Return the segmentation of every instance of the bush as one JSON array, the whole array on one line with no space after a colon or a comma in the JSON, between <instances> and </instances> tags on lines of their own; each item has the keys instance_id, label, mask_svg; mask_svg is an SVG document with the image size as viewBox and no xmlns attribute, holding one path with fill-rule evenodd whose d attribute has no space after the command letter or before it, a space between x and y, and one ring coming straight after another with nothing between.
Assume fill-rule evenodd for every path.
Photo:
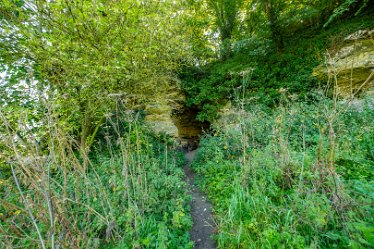
<instances>
[{"instance_id":1,"label":"bush","mask_svg":"<svg viewBox=\"0 0 374 249\"><path fill-rule=\"evenodd\" d=\"M25 248L37 248L43 240L47 248L52 244L64 248L193 248L188 233L192 225L188 207L189 197L182 168L184 161L183 154L174 150L174 145L167 141L159 142L138 120L130 119L132 121L108 122L123 125L121 129L117 126L103 133L102 140L97 141L89 153L74 146L75 142L56 129L49 129L48 137L56 150L43 151L35 151L34 143L30 142L30 147L17 146L13 148L5 144L6 149L14 149L13 174L19 181L19 190L15 183L10 169L0 172L0 233L2 238L0 244L2 248L20 247ZM28 164L23 153L29 153ZM42 239L38 239L37 226ZM33 213L33 219L28 212L28 208ZM4 165L8 168L9 162L4 161ZM20 198L21 191L26 198Z\"/></svg>"},{"instance_id":2,"label":"bush","mask_svg":"<svg viewBox=\"0 0 374 249\"><path fill-rule=\"evenodd\" d=\"M249 107L246 113L236 110L240 126L234 133L232 128L217 127L216 134L204 137L193 168L200 174L199 182L213 203L219 226L217 240L220 248L368 248L373 242L372 236L374 211L372 207L374 184L372 172L373 163L371 149L374 145L372 125L370 121L374 113L369 107L360 112L350 108L345 112L346 104L339 104L336 110L331 100L318 97L320 101L314 104L296 103L283 101L281 106L273 110L256 106ZM329 136L331 121L336 138ZM337 115L332 123L331 115Z\"/></svg>"}]
</instances>

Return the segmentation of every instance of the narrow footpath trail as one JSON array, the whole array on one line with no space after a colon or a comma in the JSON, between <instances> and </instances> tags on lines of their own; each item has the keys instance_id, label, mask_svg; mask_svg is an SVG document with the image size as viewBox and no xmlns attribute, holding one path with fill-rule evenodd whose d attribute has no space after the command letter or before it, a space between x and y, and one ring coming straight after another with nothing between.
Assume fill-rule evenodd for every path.
<instances>
[{"instance_id":1,"label":"narrow footpath trail","mask_svg":"<svg viewBox=\"0 0 374 249\"><path fill-rule=\"evenodd\" d=\"M215 241L211 238L214 233L215 229L215 224L212 217L211 206L209 202L205 196L199 191L197 187L194 183L194 178L195 176L190 167L192 162L195 157L197 150L193 150L186 153L185 157L186 157L187 162L184 169L187 177L187 181L190 186L190 191L192 196L191 207L191 214L193 222L193 227L190 233L191 238L194 242L195 246L193 247L196 249L216 249Z\"/></svg>"}]
</instances>

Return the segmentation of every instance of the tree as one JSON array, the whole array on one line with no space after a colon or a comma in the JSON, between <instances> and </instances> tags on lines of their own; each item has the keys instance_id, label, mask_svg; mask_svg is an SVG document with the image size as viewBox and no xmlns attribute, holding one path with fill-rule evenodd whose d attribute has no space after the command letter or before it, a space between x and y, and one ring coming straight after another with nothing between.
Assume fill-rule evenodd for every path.
<instances>
[{"instance_id":1,"label":"tree","mask_svg":"<svg viewBox=\"0 0 374 249\"><path fill-rule=\"evenodd\" d=\"M221 59L228 59L231 55L231 41L234 31L238 24L238 17L240 12L240 8L244 0L208 0L208 6L213 10L215 23L219 31L221 46L220 51L221 49Z\"/></svg>"},{"instance_id":2,"label":"tree","mask_svg":"<svg viewBox=\"0 0 374 249\"><path fill-rule=\"evenodd\" d=\"M268 25L270 29L271 37L277 49L280 50L284 47L284 42L283 37L282 26L280 22L280 14L284 8L285 4L285 2L284 1L274 0L255 0L251 3L256 5L257 4L260 8L258 9L264 12L267 19Z\"/></svg>"},{"instance_id":3,"label":"tree","mask_svg":"<svg viewBox=\"0 0 374 249\"><path fill-rule=\"evenodd\" d=\"M185 26L183 5L172 0L160 1L132 1L120 0L98 1L36 0L24 1L4 0L0 10L3 17L0 21L2 26L0 56L3 64L11 64L15 61L24 61L26 57L31 62L35 77L39 80L39 86L50 90L56 98L55 104L58 109L60 118L66 121L72 134L76 134L81 146L86 147L93 137L105 114L110 113L115 103L111 96L115 94L125 95L128 101L135 101L139 103L142 99L156 97L167 91L170 84L174 84L174 72L181 62L189 58L188 40L183 31Z\"/></svg>"}]
</instances>

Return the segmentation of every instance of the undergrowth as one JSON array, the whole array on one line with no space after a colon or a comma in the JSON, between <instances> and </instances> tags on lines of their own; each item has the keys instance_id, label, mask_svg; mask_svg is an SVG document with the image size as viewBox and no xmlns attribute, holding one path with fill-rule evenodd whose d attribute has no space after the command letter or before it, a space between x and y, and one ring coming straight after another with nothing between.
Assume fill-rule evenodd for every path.
<instances>
[{"instance_id":1,"label":"undergrowth","mask_svg":"<svg viewBox=\"0 0 374 249\"><path fill-rule=\"evenodd\" d=\"M201 110L197 117L201 121L212 121L218 117L218 112L228 101L234 99L234 91L241 87L242 71L252 71L251 80L247 88L250 93L247 98L256 98L257 102L273 108L278 105L281 97L279 88L286 88L291 94L297 94L300 101L314 101L314 96L309 94L311 90L320 88L320 82L312 76L313 69L320 64L324 63L326 50L332 53L344 44L344 38L357 30L371 29L374 25L372 16L370 14L343 21L326 29L306 29L285 39L286 45L282 51L276 51L272 44L271 40L256 36L238 41L233 45L233 57L224 61L217 61L207 65L182 68L179 73L182 81L182 85L187 97L186 102L187 106L194 106Z\"/></svg>"},{"instance_id":2,"label":"undergrowth","mask_svg":"<svg viewBox=\"0 0 374 249\"><path fill-rule=\"evenodd\" d=\"M3 146L2 159L10 158L10 161L2 160L0 174L0 248L116 248L120 249L131 248L192 248L188 232L192 225L187 204L190 198L186 189L182 167L185 161L182 153L176 151L171 141L153 136L134 115L114 120L109 116L106 123L100 131L96 142L90 151L82 150L74 141L64 134L52 117L47 115L50 120L46 133L50 149L39 148L31 136L25 145L8 138L16 136L8 126L8 132L1 142ZM14 157L7 157L7 152Z\"/></svg>"},{"instance_id":3,"label":"undergrowth","mask_svg":"<svg viewBox=\"0 0 374 249\"><path fill-rule=\"evenodd\" d=\"M225 125L216 125L214 134L205 136L201 142L197 158L192 167L200 176L199 183L212 202L216 216L219 231L216 237L220 248L371 248L374 243L374 211L373 206L374 196L373 161L374 131L371 123L374 115L371 101L361 112L353 107L347 107L347 103L336 103L315 93L315 98L319 100L313 104L297 103L283 99L280 106L272 110L263 105L252 105L246 110L242 109L228 115Z\"/></svg>"}]
</instances>

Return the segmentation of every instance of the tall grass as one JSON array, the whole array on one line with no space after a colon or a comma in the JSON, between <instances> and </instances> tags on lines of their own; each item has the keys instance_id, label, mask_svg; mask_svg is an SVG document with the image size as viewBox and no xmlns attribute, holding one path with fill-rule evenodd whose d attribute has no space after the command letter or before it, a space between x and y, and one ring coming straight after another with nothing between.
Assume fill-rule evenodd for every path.
<instances>
[{"instance_id":1,"label":"tall grass","mask_svg":"<svg viewBox=\"0 0 374 249\"><path fill-rule=\"evenodd\" d=\"M374 242L372 234L374 225L373 194L374 186L372 170L373 164L374 131L371 122L374 112L369 103L360 110L316 92L314 97L319 100L314 103L294 102L294 96L289 96L286 90L281 90L282 98L280 106L272 110L252 102L246 105L244 115L242 105L238 105L240 109L228 115L228 119L215 128L215 135L209 135L202 139L200 150L193 168L201 175L200 184L212 200L219 223L219 231L217 238L219 248L369 248Z\"/></svg>"},{"instance_id":2,"label":"tall grass","mask_svg":"<svg viewBox=\"0 0 374 249\"><path fill-rule=\"evenodd\" d=\"M167 148L175 146L169 141L162 142L145 129L136 113L129 112L120 102L115 111L116 115L107 115L105 124L98 130L97 138L90 149L81 149L79 144L71 135L58 117L58 113L50 104L46 106L47 114L40 127L38 135L27 128L27 115L22 115L18 122L12 123L1 113L2 127L6 133L0 137L3 150L1 154L0 193L0 248L7 248L173 248L191 248L188 233L191 223L186 206L188 198L181 168L184 162L182 155Z\"/></svg>"}]
</instances>

